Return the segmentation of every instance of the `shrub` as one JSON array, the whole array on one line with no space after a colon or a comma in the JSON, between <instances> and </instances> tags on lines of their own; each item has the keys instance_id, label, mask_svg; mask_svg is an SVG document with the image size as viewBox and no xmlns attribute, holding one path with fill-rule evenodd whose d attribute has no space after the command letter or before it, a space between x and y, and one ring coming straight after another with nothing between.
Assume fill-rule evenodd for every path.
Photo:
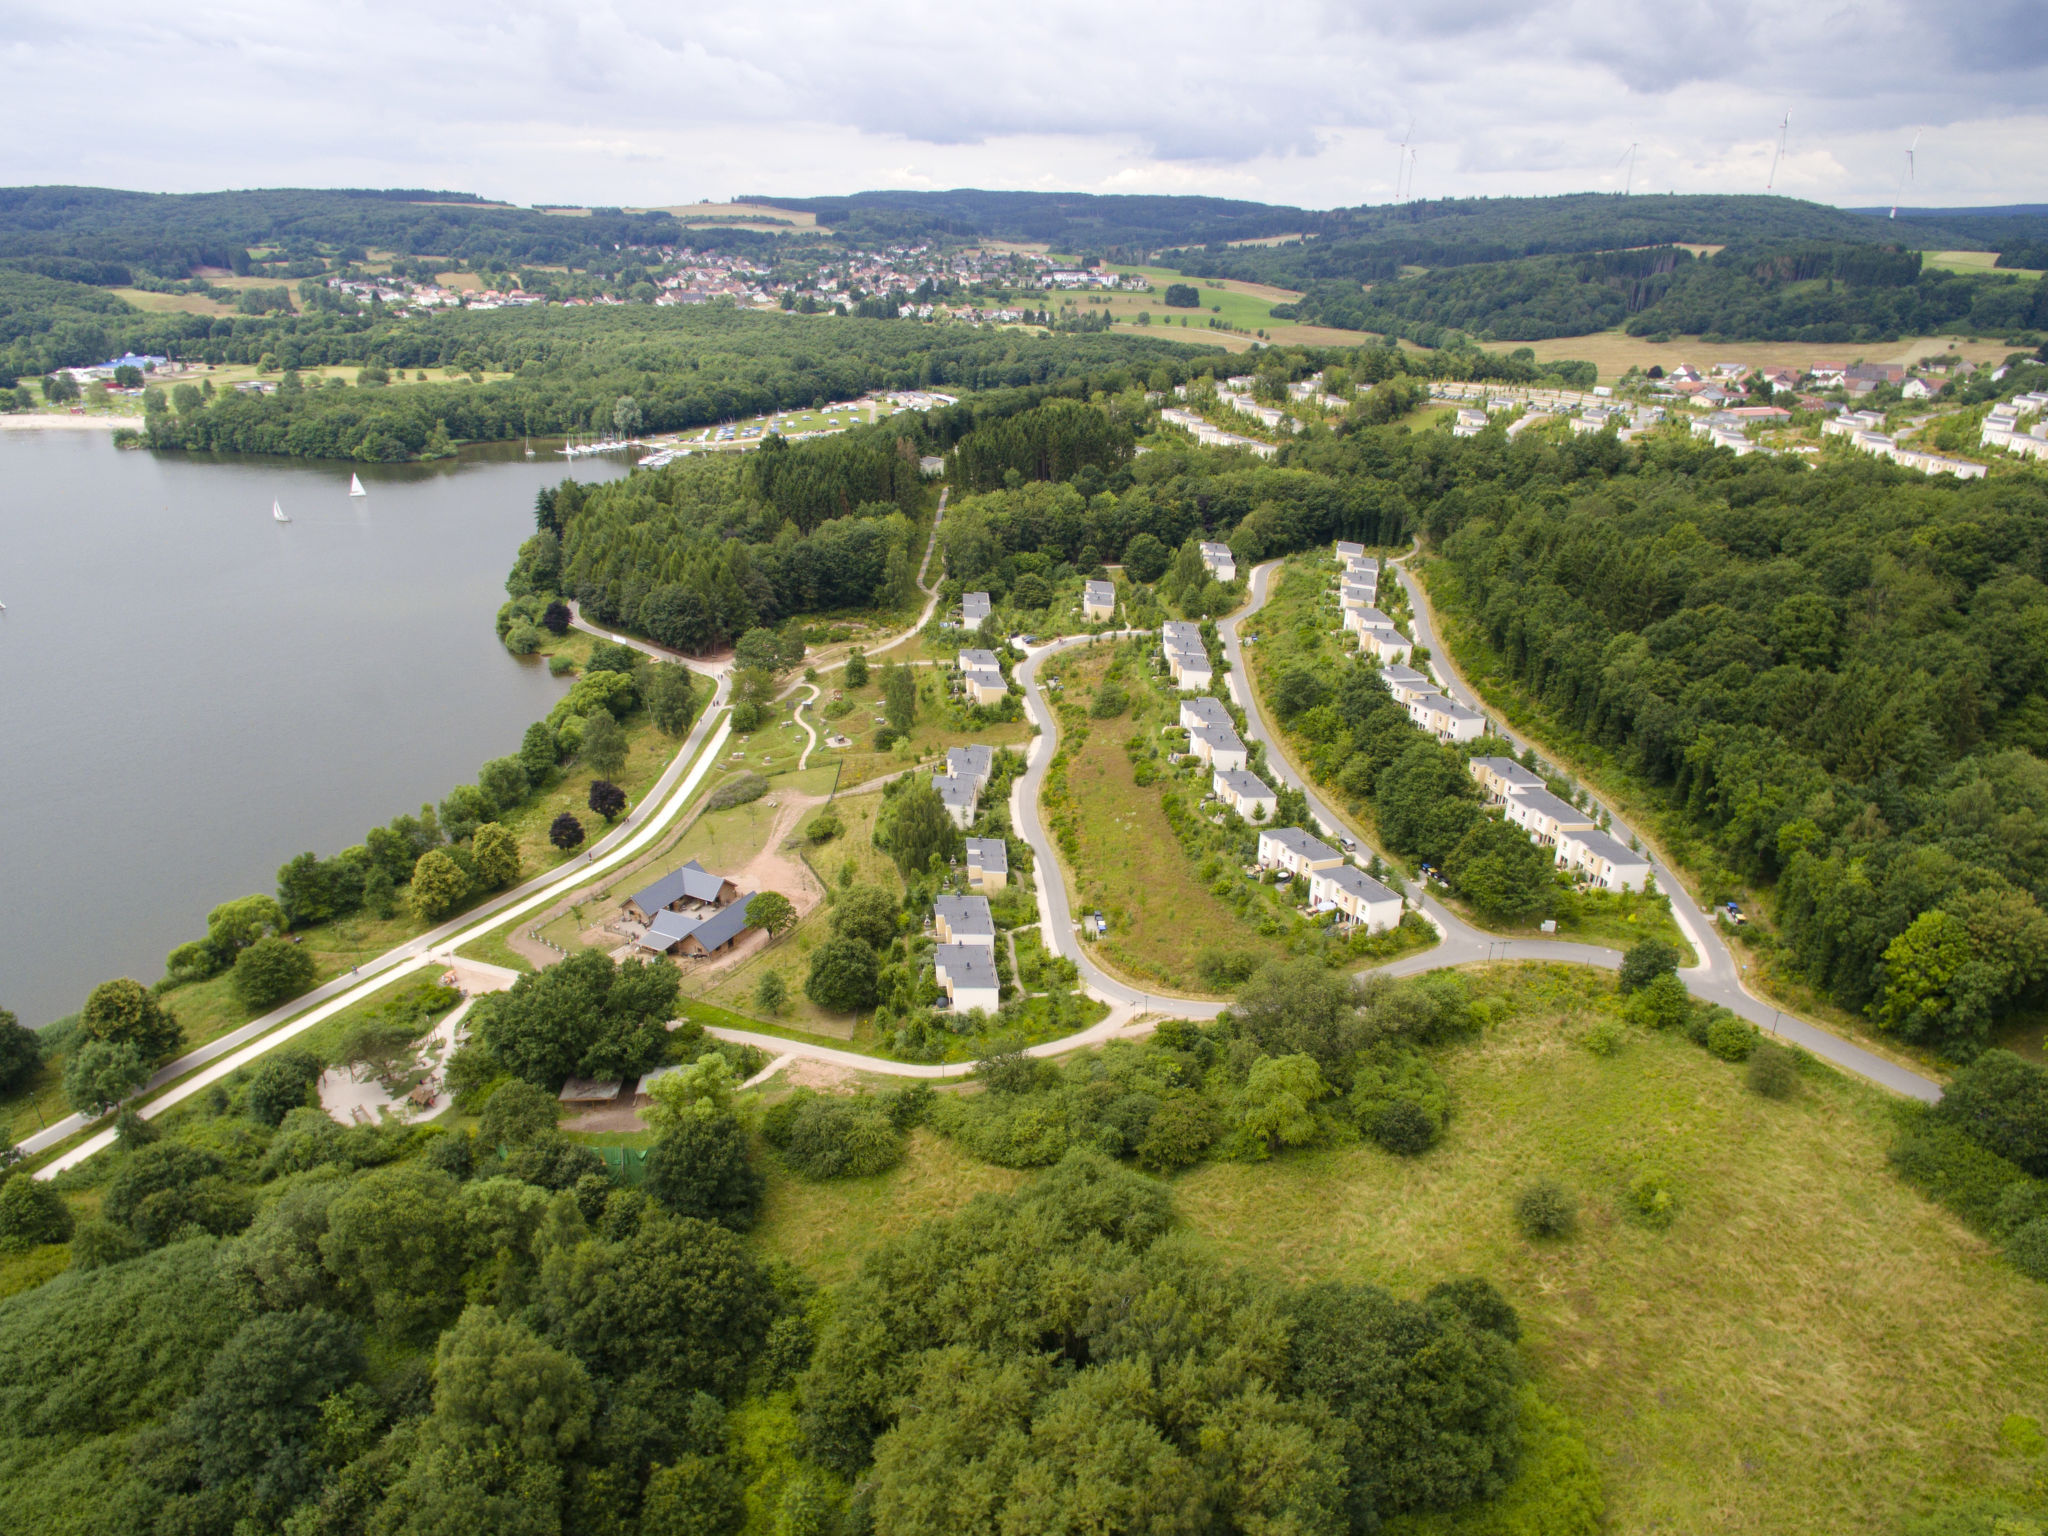
<instances>
[{"instance_id":1,"label":"shrub","mask_svg":"<svg viewBox=\"0 0 2048 1536\"><path fill-rule=\"evenodd\" d=\"M1952 1078L1935 1113L1938 1118L1957 1126L1980 1144L2037 1176L2048 1177L2048 1069L2005 1050L1988 1050Z\"/></svg>"},{"instance_id":2,"label":"shrub","mask_svg":"<svg viewBox=\"0 0 2048 1536\"><path fill-rule=\"evenodd\" d=\"M2030 1182L2018 1166L1981 1146L1955 1127L1930 1116L1918 1116L1890 1150L1889 1157L1900 1176L1981 1232L1997 1230L2002 1200L2009 1188Z\"/></svg>"},{"instance_id":3,"label":"shrub","mask_svg":"<svg viewBox=\"0 0 2048 1536\"><path fill-rule=\"evenodd\" d=\"M69 1241L73 1231L73 1219L67 1203L50 1183L18 1173L0 1184L0 1252L22 1252L39 1245Z\"/></svg>"},{"instance_id":4,"label":"shrub","mask_svg":"<svg viewBox=\"0 0 2048 1536\"><path fill-rule=\"evenodd\" d=\"M1091 717L1100 720L1112 719L1123 714L1129 706L1128 695L1120 684L1110 681L1103 681L1096 690L1089 711Z\"/></svg>"},{"instance_id":5,"label":"shrub","mask_svg":"<svg viewBox=\"0 0 2048 1536\"><path fill-rule=\"evenodd\" d=\"M2048 1217L2034 1219L2021 1227L2006 1241L2006 1258L2022 1273L2038 1281L2048 1282Z\"/></svg>"},{"instance_id":6,"label":"shrub","mask_svg":"<svg viewBox=\"0 0 2048 1536\"><path fill-rule=\"evenodd\" d=\"M1196 1164L1221 1133L1221 1120L1206 1097L1197 1093L1168 1094L1153 1113L1135 1152L1139 1166L1153 1172L1170 1172Z\"/></svg>"},{"instance_id":7,"label":"shrub","mask_svg":"<svg viewBox=\"0 0 2048 1536\"><path fill-rule=\"evenodd\" d=\"M1628 1187L1628 1208L1634 1219L1646 1226L1659 1230L1666 1229L1677 1216L1676 1196L1664 1176L1653 1171L1638 1172Z\"/></svg>"},{"instance_id":8,"label":"shrub","mask_svg":"<svg viewBox=\"0 0 2048 1536\"><path fill-rule=\"evenodd\" d=\"M751 802L766 793L768 786L767 778L750 771L743 771L714 790L704 803L704 812L709 813Z\"/></svg>"},{"instance_id":9,"label":"shrub","mask_svg":"<svg viewBox=\"0 0 2048 1536\"><path fill-rule=\"evenodd\" d=\"M1680 956L1675 948L1659 940L1647 939L1636 942L1626 953L1618 973L1619 988L1624 993L1633 993L1648 985L1659 977L1675 973Z\"/></svg>"},{"instance_id":10,"label":"shrub","mask_svg":"<svg viewBox=\"0 0 2048 1536\"><path fill-rule=\"evenodd\" d=\"M2048 1181L2028 1179L2007 1185L1996 1198L1991 1228L1996 1232L2009 1235L2036 1218L2048 1218Z\"/></svg>"},{"instance_id":11,"label":"shrub","mask_svg":"<svg viewBox=\"0 0 2048 1536\"><path fill-rule=\"evenodd\" d=\"M902 1160L906 1137L892 1122L886 1105L871 1097L843 1098L800 1092L764 1116L763 1133L797 1172L813 1180L868 1176L889 1170Z\"/></svg>"},{"instance_id":12,"label":"shrub","mask_svg":"<svg viewBox=\"0 0 2048 1536\"><path fill-rule=\"evenodd\" d=\"M542 1088L521 1079L511 1079L499 1085L484 1104L477 1131L480 1143L485 1149L516 1148L555 1128L557 1121L557 1100Z\"/></svg>"},{"instance_id":13,"label":"shrub","mask_svg":"<svg viewBox=\"0 0 2048 1536\"><path fill-rule=\"evenodd\" d=\"M1592 1025L1583 1038L1583 1044L1595 1057L1605 1058L1613 1056L1620 1050L1626 1039L1626 1029L1620 1021L1604 1016Z\"/></svg>"},{"instance_id":14,"label":"shrub","mask_svg":"<svg viewBox=\"0 0 2048 1536\"><path fill-rule=\"evenodd\" d=\"M808 824L806 835L812 844L821 844L841 835L844 830L844 823L836 812L827 807L816 814Z\"/></svg>"},{"instance_id":15,"label":"shrub","mask_svg":"<svg viewBox=\"0 0 2048 1536\"><path fill-rule=\"evenodd\" d=\"M1419 1105L1409 1099L1396 1099L1383 1107L1370 1125L1370 1133L1385 1150L1400 1156L1415 1156L1430 1149L1439 1137L1439 1126Z\"/></svg>"},{"instance_id":16,"label":"shrub","mask_svg":"<svg viewBox=\"0 0 2048 1536\"><path fill-rule=\"evenodd\" d=\"M1750 1090L1766 1098L1781 1100L1792 1097L1798 1090L1798 1064L1794 1053L1786 1047L1767 1041L1757 1041L1746 1072L1746 1081Z\"/></svg>"},{"instance_id":17,"label":"shrub","mask_svg":"<svg viewBox=\"0 0 2048 1536\"><path fill-rule=\"evenodd\" d=\"M1753 1025L1724 1010L1708 1021L1704 1045L1710 1053L1724 1060L1737 1063L1749 1059L1759 1043L1759 1033Z\"/></svg>"},{"instance_id":18,"label":"shrub","mask_svg":"<svg viewBox=\"0 0 2048 1536\"><path fill-rule=\"evenodd\" d=\"M1525 1186L1515 1197L1513 1208L1516 1225L1527 1239L1537 1240L1567 1237L1577 1229L1578 1199L1554 1180L1542 1179Z\"/></svg>"},{"instance_id":19,"label":"shrub","mask_svg":"<svg viewBox=\"0 0 2048 1536\"><path fill-rule=\"evenodd\" d=\"M256 940L237 957L232 974L233 989L246 1007L258 1011L266 1010L307 990L313 983L315 967L312 955L303 945L276 935Z\"/></svg>"},{"instance_id":20,"label":"shrub","mask_svg":"<svg viewBox=\"0 0 2048 1536\"><path fill-rule=\"evenodd\" d=\"M1681 981L1672 973L1665 973L1633 992L1625 1006L1625 1016L1629 1022L1643 1028L1657 1030L1682 1027L1692 1013L1692 1002Z\"/></svg>"},{"instance_id":21,"label":"shrub","mask_svg":"<svg viewBox=\"0 0 2048 1536\"><path fill-rule=\"evenodd\" d=\"M274 1127L280 1125L288 1112L307 1103L308 1092L323 1074L324 1064L312 1052L298 1048L288 1048L265 1057L252 1072L246 1101L249 1114L260 1123Z\"/></svg>"},{"instance_id":22,"label":"shrub","mask_svg":"<svg viewBox=\"0 0 2048 1536\"><path fill-rule=\"evenodd\" d=\"M770 970L763 972L756 985L755 1000L757 1007L763 1012L772 1016L779 1015L788 1001L788 985L780 972Z\"/></svg>"},{"instance_id":23,"label":"shrub","mask_svg":"<svg viewBox=\"0 0 2048 1536\"><path fill-rule=\"evenodd\" d=\"M1447 1085L1422 1053L1398 1045L1384 1044L1360 1056L1355 1069L1350 1101L1356 1125L1385 1149L1398 1155L1412 1156L1428 1150L1439 1140L1448 1119L1449 1099Z\"/></svg>"}]
</instances>

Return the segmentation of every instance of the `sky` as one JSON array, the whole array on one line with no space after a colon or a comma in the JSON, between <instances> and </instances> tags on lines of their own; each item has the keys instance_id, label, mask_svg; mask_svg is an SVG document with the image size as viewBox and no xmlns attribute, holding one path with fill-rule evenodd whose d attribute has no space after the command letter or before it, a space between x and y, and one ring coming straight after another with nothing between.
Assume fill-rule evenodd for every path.
<instances>
[{"instance_id":1,"label":"sky","mask_svg":"<svg viewBox=\"0 0 2048 1536\"><path fill-rule=\"evenodd\" d=\"M0 93L19 128L0 145L0 184L87 184L166 192L261 186L407 186L469 191L513 202L656 206L735 197L954 187L1219 195L1318 208L1418 198L1604 190L1779 193L1847 206L2048 203L2048 5L2042 0L1975 0L1956 5L1709 0L1183 1L1164 7L1044 0L1021 6L903 0L705 5L613 0L501 0L487 7L438 7L371 0L206 0L192 8L125 0L0 0Z\"/></svg>"}]
</instances>

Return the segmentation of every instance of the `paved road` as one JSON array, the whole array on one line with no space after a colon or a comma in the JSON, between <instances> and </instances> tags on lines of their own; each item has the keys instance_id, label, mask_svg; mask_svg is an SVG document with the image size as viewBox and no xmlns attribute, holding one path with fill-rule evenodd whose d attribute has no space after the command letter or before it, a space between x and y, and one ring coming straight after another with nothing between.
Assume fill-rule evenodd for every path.
<instances>
[{"instance_id":1,"label":"paved road","mask_svg":"<svg viewBox=\"0 0 2048 1536\"><path fill-rule=\"evenodd\" d=\"M200 1046L160 1068L135 1096L141 1114L150 1118L297 1035L315 1023L369 996L398 975L441 959L515 907L524 910L541 905L635 855L662 832L701 779L729 728L724 721L729 679L721 675L712 700L650 792L610 832L590 845L583 862L555 867L402 944L233 1031ZM21 1141L17 1148L25 1157L39 1154L84 1130L93 1122L74 1114ZM48 1178L96 1153L111 1141L112 1132L102 1132L38 1172Z\"/></svg>"},{"instance_id":2,"label":"paved road","mask_svg":"<svg viewBox=\"0 0 2048 1536\"><path fill-rule=\"evenodd\" d=\"M1940 1098L1939 1084L1754 997L1741 986L1739 966L1709 918L1695 906L1685 888L1653 853L1651 858L1660 889L1669 895L1675 919L1693 944L1699 963L1679 973L1688 990L1835 1064L1905 1096L1931 1102ZM1505 940L1472 927L1421 890L1407 892L1444 937L1432 951L1406 957L1384 968L1390 974L1409 974L1488 957L1558 961L1615 968L1621 959L1617 951L1559 941ZM1232 669L1229 687L1246 714L1249 731L1266 746L1268 766L1283 780L1304 790L1315 816L1328 831L1343 827L1362 840L1293 769L1260 711L1243 664L1240 627L1263 607L1277 561L1253 569L1247 606L1217 626ZM1452 668L1430 621L1427 599L1407 569L1396 566L1414 614L1413 638L1432 652L1431 672L1452 697L1483 712L1486 705ZM1530 744L1512 733L1489 711L1495 729L1521 748ZM1605 807L1613 818L1614 834L1626 839L1630 829L1612 807Z\"/></svg>"}]
</instances>

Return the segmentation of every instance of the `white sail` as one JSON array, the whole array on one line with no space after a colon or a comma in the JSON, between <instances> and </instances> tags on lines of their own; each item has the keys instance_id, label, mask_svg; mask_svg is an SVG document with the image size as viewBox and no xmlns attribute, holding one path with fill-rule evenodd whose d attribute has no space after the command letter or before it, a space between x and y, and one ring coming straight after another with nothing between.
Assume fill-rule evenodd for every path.
<instances>
[{"instance_id":1,"label":"white sail","mask_svg":"<svg viewBox=\"0 0 2048 1536\"><path fill-rule=\"evenodd\" d=\"M359 476L352 473L349 495L353 497L361 497L366 496L366 491L361 482Z\"/></svg>"},{"instance_id":2,"label":"white sail","mask_svg":"<svg viewBox=\"0 0 2048 1536\"><path fill-rule=\"evenodd\" d=\"M275 521L286 524L292 520L284 514L278 501L274 500L273 507L273 516Z\"/></svg>"}]
</instances>

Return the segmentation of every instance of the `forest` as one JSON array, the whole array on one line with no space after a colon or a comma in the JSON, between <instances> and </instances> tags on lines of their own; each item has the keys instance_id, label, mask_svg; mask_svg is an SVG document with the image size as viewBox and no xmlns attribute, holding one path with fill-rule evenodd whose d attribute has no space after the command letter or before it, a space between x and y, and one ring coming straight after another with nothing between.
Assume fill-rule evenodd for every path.
<instances>
[{"instance_id":1,"label":"forest","mask_svg":"<svg viewBox=\"0 0 2048 1536\"><path fill-rule=\"evenodd\" d=\"M1793 245L1732 247L1704 260L1677 246L1455 266L1394 280L1392 272L1363 290L1357 282L1320 281L1297 303L1275 309L1282 318L1385 333L1434 347L1458 331L1482 341L1538 340L1624 327L1634 335L1698 334L1709 340L1880 341L1956 329L1995 334L2048 329L2048 282L2014 275L1960 274L1922 266L1919 252L1866 244L1810 242Z\"/></svg>"},{"instance_id":2,"label":"forest","mask_svg":"<svg viewBox=\"0 0 2048 1536\"><path fill-rule=\"evenodd\" d=\"M1169 1188L1129 1166L1176 1169L1203 1155L1260 1160L1362 1120L1409 1126L1442 1096L1418 1044L1470 1030L1476 1017L1458 985L1362 993L1319 967L1261 973L1226 1018L1056 1068L1002 1055L979 1066L980 1093L937 1095L924 1083L846 1100L799 1092L768 1108L734 1088L756 1059L662 1022L675 1010L674 972L587 953L479 1003L475 1038L450 1067L466 1116L457 1126L340 1125L309 1103L319 1058L285 1049L159 1122L124 1116L117 1146L52 1184L17 1174L0 1183L0 1243L11 1253L68 1244L69 1268L0 1306L0 1521L18 1530L400 1536L486 1531L514 1536L943 1533L965 1529L1367 1533L1394 1516L1464 1509L1514 1486L1521 1505L1570 1514L1564 1536L1590 1532L1599 1497L1583 1447L1544 1423L1522 1361L1516 1312L1486 1279L1444 1275L1413 1298L1355 1282L1303 1284L1232 1269L1180 1227ZM993 1161L1046 1171L874 1246L856 1274L831 1292L751 1244L771 1159L814 1182L887 1169L923 1124ZM553 1094L565 1074L591 1065L637 1073L666 1058L678 1067L649 1086L650 1146L599 1149L557 1127Z\"/></svg>"},{"instance_id":3,"label":"forest","mask_svg":"<svg viewBox=\"0 0 2048 1536\"><path fill-rule=\"evenodd\" d=\"M378 460L450 451L453 440L495 440L615 428L620 399L633 402L638 431L668 432L779 410L806 408L886 389L1000 390L1080 377L1120 363L1140 368L1190 358L1188 347L1128 333L1042 337L957 328L937 332L914 321L810 318L716 307L623 306L577 310L541 308L443 314L407 323L322 315L267 322L211 321L216 334L196 349L210 360L274 363L286 383L275 394L237 394L150 412L144 434L152 447L239 451ZM338 364L417 372L428 368L512 372L516 377L487 383L423 382L400 389L297 388L296 369Z\"/></svg>"}]
</instances>

